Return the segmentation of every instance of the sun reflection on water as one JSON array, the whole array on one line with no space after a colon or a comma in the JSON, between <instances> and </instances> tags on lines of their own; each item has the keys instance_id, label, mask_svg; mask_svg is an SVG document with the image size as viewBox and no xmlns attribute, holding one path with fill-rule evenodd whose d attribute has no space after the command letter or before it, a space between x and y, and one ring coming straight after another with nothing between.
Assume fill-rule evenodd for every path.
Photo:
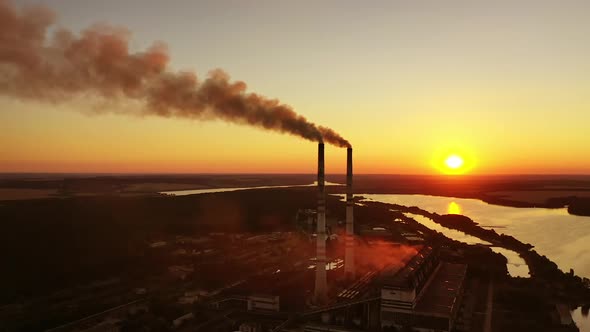
<instances>
[{"instance_id":1,"label":"sun reflection on water","mask_svg":"<svg viewBox=\"0 0 590 332\"><path fill-rule=\"evenodd\" d=\"M447 209L448 214L461 214L462 212L461 206L455 202L453 201L454 202L450 202Z\"/></svg>"}]
</instances>

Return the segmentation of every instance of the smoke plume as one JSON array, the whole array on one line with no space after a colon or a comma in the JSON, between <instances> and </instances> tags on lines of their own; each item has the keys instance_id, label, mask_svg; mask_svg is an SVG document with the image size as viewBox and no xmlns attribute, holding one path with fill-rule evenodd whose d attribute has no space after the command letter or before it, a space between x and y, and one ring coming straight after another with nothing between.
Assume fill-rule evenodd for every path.
<instances>
[{"instance_id":1,"label":"smoke plume","mask_svg":"<svg viewBox=\"0 0 590 332\"><path fill-rule=\"evenodd\" d=\"M386 267L400 267L405 265L421 248L403 245L395 245L389 242L378 240L380 241L374 241L370 244L360 243L354 248L357 253L357 256L362 258L355 261L358 271L362 273L378 270L382 270Z\"/></svg>"},{"instance_id":2,"label":"smoke plume","mask_svg":"<svg viewBox=\"0 0 590 332\"><path fill-rule=\"evenodd\" d=\"M176 117L196 119L218 119L294 135L313 141L324 142L343 147L350 146L347 141L331 129L316 125L297 113L289 106L257 94L246 92L247 86L243 81L231 81L229 75L220 69L213 70L203 81L199 81L193 72L176 72L168 69L169 56L164 43L156 43L142 52L130 52L128 45L130 33L124 29L103 25L95 25L77 34L65 29L56 29L51 35L47 30L54 27L55 17L52 11L44 7L29 7L19 10L8 0L0 0L0 93L18 98L52 102L61 102L75 97L98 96L110 101L125 98L140 101L143 106L143 113L165 117Z\"/></svg>"}]
</instances>

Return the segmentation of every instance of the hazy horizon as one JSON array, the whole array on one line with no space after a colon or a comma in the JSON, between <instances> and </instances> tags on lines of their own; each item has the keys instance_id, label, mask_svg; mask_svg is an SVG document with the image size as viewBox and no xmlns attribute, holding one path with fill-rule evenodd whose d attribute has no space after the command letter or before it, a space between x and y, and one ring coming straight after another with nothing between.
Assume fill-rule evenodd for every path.
<instances>
[{"instance_id":1,"label":"hazy horizon","mask_svg":"<svg viewBox=\"0 0 590 332\"><path fill-rule=\"evenodd\" d=\"M82 175L134 175L179 176L186 175L190 176L209 175L254 175L294 175L317 176L317 172L303 173L283 173L277 172L273 173L251 172L241 173L237 172L233 173L213 172L200 172L186 173L180 172L176 173L156 172L0 172L0 176L13 175L17 176L21 175ZM463 174L459 175L451 174L437 174L387 173L358 173L354 176L390 176L413 177L435 177L448 178L481 177L516 177L520 176L541 177L554 177L558 176L569 177L590 177L590 173L507 173L485 174ZM327 172L326 175L346 175L346 173L331 173Z\"/></svg>"}]
</instances>

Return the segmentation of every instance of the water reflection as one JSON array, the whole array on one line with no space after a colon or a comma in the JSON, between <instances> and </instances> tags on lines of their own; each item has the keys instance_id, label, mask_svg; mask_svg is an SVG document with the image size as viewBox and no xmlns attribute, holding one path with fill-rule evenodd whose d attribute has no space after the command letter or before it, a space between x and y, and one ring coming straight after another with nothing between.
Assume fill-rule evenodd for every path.
<instances>
[{"instance_id":1,"label":"water reflection","mask_svg":"<svg viewBox=\"0 0 590 332\"><path fill-rule=\"evenodd\" d=\"M479 238L465 233L458 230L447 228L435 222L428 218L421 215L409 213L405 213L403 214L413 219L432 230L439 232L445 235L445 236L454 240L469 244L475 244L490 245L492 244Z\"/></svg>"},{"instance_id":2,"label":"water reflection","mask_svg":"<svg viewBox=\"0 0 590 332\"><path fill-rule=\"evenodd\" d=\"M524 260L517 252L507 249L499 247L491 247L492 251L503 255L507 260L507 268L510 276L514 277L529 278L530 276L530 271L528 266Z\"/></svg>"},{"instance_id":3,"label":"water reflection","mask_svg":"<svg viewBox=\"0 0 590 332\"><path fill-rule=\"evenodd\" d=\"M280 188L303 187L310 187L317 186L317 181L313 181L315 182L311 184L301 185L285 185L265 186L243 187L221 188L192 189L184 190L164 191L158 193L160 194L170 195L177 196L181 196L199 194L216 193L255 189L267 189ZM327 186L343 186L343 184L335 183L326 181L325 184Z\"/></svg>"},{"instance_id":4,"label":"water reflection","mask_svg":"<svg viewBox=\"0 0 590 332\"><path fill-rule=\"evenodd\" d=\"M444 234L445 236L454 240L469 244L478 244L490 246L492 244L479 238L454 229L447 228L435 222L428 218L421 215L408 213L403 213L407 216L412 218L423 225L431 229ZM499 247L490 247L494 252L502 254L507 260L507 267L509 274L513 277L519 277L526 278L530 277L530 272L528 266L522 257L519 256L517 252Z\"/></svg>"},{"instance_id":5,"label":"water reflection","mask_svg":"<svg viewBox=\"0 0 590 332\"><path fill-rule=\"evenodd\" d=\"M582 307L579 307L572 311L572 318L575 322L580 331L584 332L585 331L590 331L590 317L589 319L588 314L587 307L585 311Z\"/></svg>"},{"instance_id":6,"label":"water reflection","mask_svg":"<svg viewBox=\"0 0 590 332\"><path fill-rule=\"evenodd\" d=\"M462 209L461 209L460 205L453 201L451 202L450 202L447 209L447 213L450 214L456 214L458 215L462 213Z\"/></svg>"}]
</instances>

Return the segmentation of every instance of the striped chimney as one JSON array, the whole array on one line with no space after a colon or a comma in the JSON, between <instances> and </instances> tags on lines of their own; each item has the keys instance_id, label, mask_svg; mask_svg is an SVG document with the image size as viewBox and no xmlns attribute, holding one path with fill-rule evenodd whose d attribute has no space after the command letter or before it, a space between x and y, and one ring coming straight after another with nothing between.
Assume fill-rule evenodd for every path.
<instances>
[{"instance_id":1,"label":"striped chimney","mask_svg":"<svg viewBox=\"0 0 590 332\"><path fill-rule=\"evenodd\" d=\"M346 187L346 225L345 248L345 276L353 277L355 273L354 248L354 222L353 209L354 205L353 198L353 189L352 187L353 181L352 147L347 147L347 164Z\"/></svg>"},{"instance_id":2,"label":"striped chimney","mask_svg":"<svg viewBox=\"0 0 590 332\"><path fill-rule=\"evenodd\" d=\"M318 197L317 220L317 240L316 255L317 259L316 264L316 269L315 290L314 295L316 303L326 302L327 296L327 286L326 263L326 222L325 218L326 210L325 201L326 197L325 192L324 147L324 143L318 143L318 177L317 181L318 185Z\"/></svg>"}]
</instances>

